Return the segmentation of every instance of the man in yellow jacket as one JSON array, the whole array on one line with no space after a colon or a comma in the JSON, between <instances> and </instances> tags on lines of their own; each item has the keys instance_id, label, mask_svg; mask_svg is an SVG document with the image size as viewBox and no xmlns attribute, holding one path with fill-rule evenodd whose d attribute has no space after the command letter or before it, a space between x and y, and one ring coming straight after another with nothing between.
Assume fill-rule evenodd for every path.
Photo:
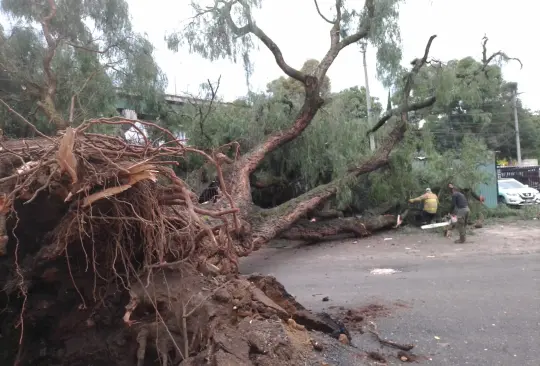
<instances>
[{"instance_id":1,"label":"man in yellow jacket","mask_svg":"<svg viewBox=\"0 0 540 366\"><path fill-rule=\"evenodd\" d=\"M422 201L424 205L422 213L422 220L423 224L427 224L431 223L435 216L437 212L439 200L438 202L438 196L432 192L428 187L423 195L409 200L410 203L418 202Z\"/></svg>"}]
</instances>

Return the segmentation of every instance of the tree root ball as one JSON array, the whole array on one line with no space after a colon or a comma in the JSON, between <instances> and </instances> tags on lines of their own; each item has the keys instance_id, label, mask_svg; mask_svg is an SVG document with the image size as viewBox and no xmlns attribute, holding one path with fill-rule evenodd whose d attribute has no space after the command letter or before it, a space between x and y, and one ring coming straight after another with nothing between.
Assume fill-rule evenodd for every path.
<instances>
[{"instance_id":1,"label":"tree root ball","mask_svg":"<svg viewBox=\"0 0 540 366\"><path fill-rule=\"evenodd\" d=\"M86 307L81 307L81 299L74 289L55 293L50 287L35 288L29 296L26 310L25 335L22 355L19 359L19 365L73 365L104 364L113 366L144 365L163 365L164 360L182 365L270 365L277 364L295 366L304 363L312 357L314 347L305 327L292 320L293 315L277 303L288 304L287 293L274 278L255 276L266 287L260 288L253 282L242 276L204 276L188 265L183 266L154 269L139 277L141 281L134 280L128 291L115 285L104 289L97 301L86 299ZM18 319L14 312L4 312L1 317L4 342L16 345L19 332L12 330L5 332L9 324L15 324ZM5 353L1 364L13 364L18 347L13 347L14 351L7 358ZM65 268L59 267L58 278L70 278ZM276 301L266 295L265 289ZM63 286L70 287L67 280ZM10 301L9 306L18 305Z\"/></svg>"}]
</instances>

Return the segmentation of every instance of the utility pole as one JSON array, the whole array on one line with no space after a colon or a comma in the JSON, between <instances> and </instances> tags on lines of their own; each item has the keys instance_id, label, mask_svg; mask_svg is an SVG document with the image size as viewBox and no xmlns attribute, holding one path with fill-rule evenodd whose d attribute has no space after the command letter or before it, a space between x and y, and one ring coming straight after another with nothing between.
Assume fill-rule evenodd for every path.
<instances>
[{"instance_id":1,"label":"utility pole","mask_svg":"<svg viewBox=\"0 0 540 366\"><path fill-rule=\"evenodd\" d=\"M513 98L512 96L513 104L514 119L516 138L516 144L517 154L518 166L522 166L521 151L520 141L519 126L517 108L517 84L513 91Z\"/></svg>"},{"instance_id":2,"label":"utility pole","mask_svg":"<svg viewBox=\"0 0 540 366\"><path fill-rule=\"evenodd\" d=\"M367 109L367 119L369 128L373 128L372 119L372 115L370 91L369 86L367 66L366 58L367 42L360 42L361 50L363 57L363 63L365 78L366 99ZM370 147L371 151L375 151L376 146L375 145L375 137L373 133L369 134L370 143Z\"/></svg>"}]
</instances>

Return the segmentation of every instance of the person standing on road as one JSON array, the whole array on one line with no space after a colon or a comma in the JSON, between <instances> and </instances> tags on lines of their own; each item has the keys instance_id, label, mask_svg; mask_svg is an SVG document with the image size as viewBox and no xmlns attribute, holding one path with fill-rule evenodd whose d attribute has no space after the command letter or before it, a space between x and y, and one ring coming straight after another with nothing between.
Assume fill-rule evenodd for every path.
<instances>
[{"instance_id":1,"label":"person standing on road","mask_svg":"<svg viewBox=\"0 0 540 366\"><path fill-rule=\"evenodd\" d=\"M452 213L457 216L457 226L460 237L454 243L465 243L466 239L466 231L468 219L470 211L468 204L468 200L463 193L459 192L457 188L451 185L450 185L452 192Z\"/></svg>"},{"instance_id":2,"label":"person standing on road","mask_svg":"<svg viewBox=\"0 0 540 366\"><path fill-rule=\"evenodd\" d=\"M410 203L418 202L423 201L422 222L424 224L430 224L433 220L437 212L439 200L438 202L438 196L432 192L430 188L426 188L424 195L409 200Z\"/></svg>"}]
</instances>

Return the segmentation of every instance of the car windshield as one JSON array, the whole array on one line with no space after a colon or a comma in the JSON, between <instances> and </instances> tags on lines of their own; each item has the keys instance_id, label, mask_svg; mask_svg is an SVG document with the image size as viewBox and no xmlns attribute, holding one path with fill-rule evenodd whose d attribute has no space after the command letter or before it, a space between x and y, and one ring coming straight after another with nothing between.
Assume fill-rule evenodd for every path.
<instances>
[{"instance_id":1,"label":"car windshield","mask_svg":"<svg viewBox=\"0 0 540 366\"><path fill-rule=\"evenodd\" d=\"M500 187L504 189L510 189L523 188L524 186L524 185L517 181L500 181L499 184Z\"/></svg>"}]
</instances>

